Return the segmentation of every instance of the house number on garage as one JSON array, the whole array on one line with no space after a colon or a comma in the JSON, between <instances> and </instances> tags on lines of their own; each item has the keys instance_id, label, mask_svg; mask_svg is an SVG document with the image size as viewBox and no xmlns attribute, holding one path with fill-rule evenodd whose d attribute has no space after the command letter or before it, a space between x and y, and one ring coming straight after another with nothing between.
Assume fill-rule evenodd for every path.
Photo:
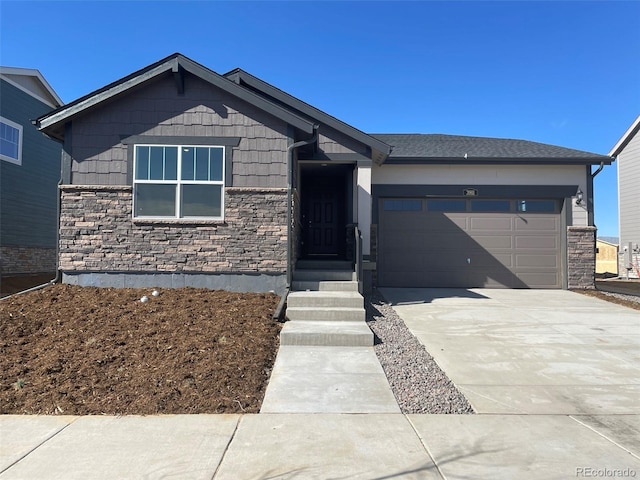
<instances>
[{"instance_id":1,"label":"house number on garage","mask_svg":"<svg viewBox=\"0 0 640 480\"><path fill-rule=\"evenodd\" d=\"M463 190L463 195L466 196L477 196L478 194L478 193L477 189L469 188Z\"/></svg>"}]
</instances>

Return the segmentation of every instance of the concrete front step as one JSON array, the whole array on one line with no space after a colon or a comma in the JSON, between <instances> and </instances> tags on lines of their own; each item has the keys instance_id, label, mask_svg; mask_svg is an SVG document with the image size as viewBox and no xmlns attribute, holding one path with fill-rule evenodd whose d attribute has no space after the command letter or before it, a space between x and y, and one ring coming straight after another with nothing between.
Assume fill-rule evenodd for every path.
<instances>
[{"instance_id":1,"label":"concrete front step","mask_svg":"<svg viewBox=\"0 0 640 480\"><path fill-rule=\"evenodd\" d=\"M353 270L311 270L297 269L293 275L293 281L350 281L355 279Z\"/></svg>"},{"instance_id":2,"label":"concrete front step","mask_svg":"<svg viewBox=\"0 0 640 480\"><path fill-rule=\"evenodd\" d=\"M348 291L344 292L338 291L306 291L302 292L293 292L288 295L287 300L287 304L288 308L303 307L316 307L339 308L364 308L364 301L362 296L357 292Z\"/></svg>"},{"instance_id":3,"label":"concrete front step","mask_svg":"<svg viewBox=\"0 0 640 480\"><path fill-rule=\"evenodd\" d=\"M290 321L314 322L318 321L337 322L365 322L365 317L366 313L364 307L356 308L342 308L320 307L292 307L288 306L286 310L286 318Z\"/></svg>"},{"instance_id":4,"label":"concrete front step","mask_svg":"<svg viewBox=\"0 0 640 480\"><path fill-rule=\"evenodd\" d=\"M280 345L334 346L373 346L374 342L374 334L364 322L326 321L306 321L304 322L287 322L283 327L280 334Z\"/></svg>"},{"instance_id":5,"label":"concrete front step","mask_svg":"<svg viewBox=\"0 0 640 480\"><path fill-rule=\"evenodd\" d=\"M310 260L298 260L296 263L296 269L304 269L327 270L349 270L353 271L353 264L351 261L337 260Z\"/></svg>"},{"instance_id":6,"label":"concrete front step","mask_svg":"<svg viewBox=\"0 0 640 480\"><path fill-rule=\"evenodd\" d=\"M292 283L292 289L295 291L328 291L341 292L345 291L354 292L358 292L358 281L328 281L306 280L301 281L295 279Z\"/></svg>"}]
</instances>

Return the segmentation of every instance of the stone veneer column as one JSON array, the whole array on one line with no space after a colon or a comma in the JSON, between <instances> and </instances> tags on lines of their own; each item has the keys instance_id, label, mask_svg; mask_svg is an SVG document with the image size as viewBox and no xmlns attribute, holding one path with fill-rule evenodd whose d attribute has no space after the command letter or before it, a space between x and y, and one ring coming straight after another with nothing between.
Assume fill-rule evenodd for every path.
<instances>
[{"instance_id":1,"label":"stone veneer column","mask_svg":"<svg viewBox=\"0 0 640 480\"><path fill-rule=\"evenodd\" d=\"M568 289L595 289L595 269L596 247L596 228L592 226L569 226L567 229L567 251Z\"/></svg>"}]
</instances>

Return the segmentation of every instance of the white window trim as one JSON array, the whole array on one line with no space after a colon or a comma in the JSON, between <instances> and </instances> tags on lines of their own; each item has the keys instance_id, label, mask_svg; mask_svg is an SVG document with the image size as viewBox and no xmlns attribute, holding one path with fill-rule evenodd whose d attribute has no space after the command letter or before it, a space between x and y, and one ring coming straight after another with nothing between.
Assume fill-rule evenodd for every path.
<instances>
[{"instance_id":1,"label":"white window trim","mask_svg":"<svg viewBox=\"0 0 640 480\"><path fill-rule=\"evenodd\" d=\"M134 159L133 166L132 216L135 221L154 220L193 221L224 221L225 205L225 189L226 147L222 145L191 145L187 144L183 145L167 144L133 144L134 151L133 155ZM177 147L177 180L136 180L137 164L137 147ZM182 180L182 148L218 148L222 149L222 180L198 181L200 180ZM176 194L175 198L176 216L136 216L136 184L157 184L176 185ZM194 184L209 185L221 185L220 210L221 216L182 216L182 204L181 200L182 192L182 185L196 185Z\"/></svg>"},{"instance_id":2,"label":"white window trim","mask_svg":"<svg viewBox=\"0 0 640 480\"><path fill-rule=\"evenodd\" d=\"M23 134L23 126L4 117L0 116L0 122L4 123L12 127L17 129L19 133L18 142L18 159L0 153L0 159L16 165L22 165Z\"/></svg>"}]
</instances>

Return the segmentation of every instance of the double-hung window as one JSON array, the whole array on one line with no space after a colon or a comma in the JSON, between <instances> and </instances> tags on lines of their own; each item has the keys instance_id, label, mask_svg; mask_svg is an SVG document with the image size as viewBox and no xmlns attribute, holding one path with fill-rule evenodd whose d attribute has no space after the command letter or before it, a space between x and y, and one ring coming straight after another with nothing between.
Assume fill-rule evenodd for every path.
<instances>
[{"instance_id":1,"label":"double-hung window","mask_svg":"<svg viewBox=\"0 0 640 480\"><path fill-rule=\"evenodd\" d=\"M134 156L134 190L133 213L134 218L191 219L223 219L224 191L225 146L148 145L136 145Z\"/></svg>"},{"instance_id":2,"label":"double-hung window","mask_svg":"<svg viewBox=\"0 0 640 480\"><path fill-rule=\"evenodd\" d=\"M19 165L21 165L22 157L22 139L23 129L21 125L3 117L0 117L0 159Z\"/></svg>"}]
</instances>

